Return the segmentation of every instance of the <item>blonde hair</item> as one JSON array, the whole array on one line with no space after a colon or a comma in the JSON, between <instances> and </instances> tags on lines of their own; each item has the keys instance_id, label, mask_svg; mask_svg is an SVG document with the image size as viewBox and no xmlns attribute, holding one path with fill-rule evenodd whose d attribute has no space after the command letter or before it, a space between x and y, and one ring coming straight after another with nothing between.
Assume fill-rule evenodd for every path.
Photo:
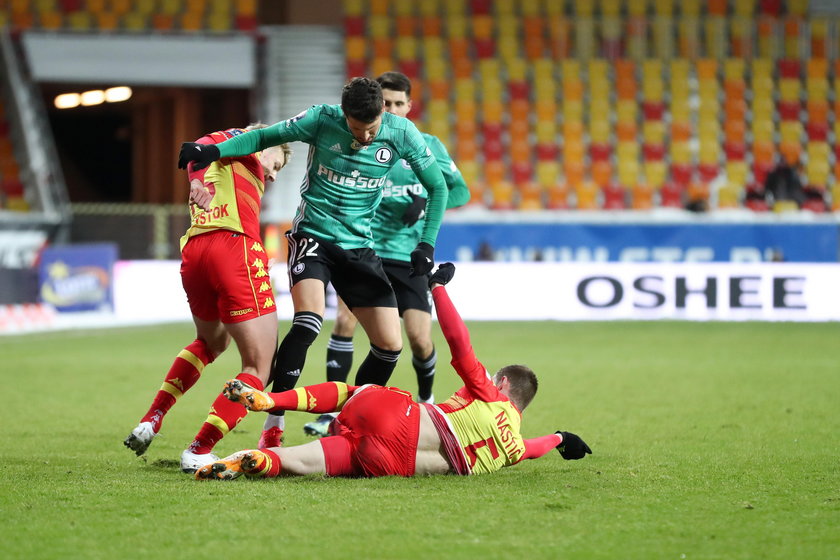
<instances>
[{"instance_id":1,"label":"blonde hair","mask_svg":"<svg viewBox=\"0 0 840 560\"><path fill-rule=\"evenodd\" d=\"M272 146L282 149L284 156L284 161L283 168L287 165L292 156L293 152L289 144L285 143L277 146ZM268 125L259 121L250 124L244 130L249 131L260 129L268 128Z\"/></svg>"}]
</instances>

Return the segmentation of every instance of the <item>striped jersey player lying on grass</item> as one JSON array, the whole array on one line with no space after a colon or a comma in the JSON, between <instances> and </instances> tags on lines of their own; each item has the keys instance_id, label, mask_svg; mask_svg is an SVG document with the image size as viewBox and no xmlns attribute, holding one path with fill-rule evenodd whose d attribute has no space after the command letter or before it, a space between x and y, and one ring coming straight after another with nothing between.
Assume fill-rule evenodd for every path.
<instances>
[{"instance_id":1,"label":"striped jersey player lying on grass","mask_svg":"<svg viewBox=\"0 0 840 560\"><path fill-rule=\"evenodd\" d=\"M452 473L463 475L492 472L527 459L539 458L556 448L564 459L580 459L592 451L578 435L562 431L531 439L523 439L520 433L521 413L534 397L538 382L533 371L522 365L505 366L491 377L475 355L467 329L444 287L454 276L455 266L445 262L429 279L440 325L451 351L453 366L466 385L440 405L414 403L409 392L397 388L372 385L352 386L337 382L328 382L277 393L259 391L238 380L229 381L224 391L226 396L253 411L299 410L314 413L340 412L330 428L330 436L303 445L241 451L196 471L197 479L233 479L243 474L255 477L268 477L315 474L355 477Z\"/></svg>"}]
</instances>

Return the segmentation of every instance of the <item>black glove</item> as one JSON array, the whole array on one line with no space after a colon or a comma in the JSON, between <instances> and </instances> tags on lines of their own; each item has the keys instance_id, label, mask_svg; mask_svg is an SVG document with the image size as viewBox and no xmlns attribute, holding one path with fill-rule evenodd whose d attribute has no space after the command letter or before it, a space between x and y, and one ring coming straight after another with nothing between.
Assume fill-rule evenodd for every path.
<instances>
[{"instance_id":1,"label":"black glove","mask_svg":"<svg viewBox=\"0 0 840 560\"><path fill-rule=\"evenodd\" d=\"M429 282L429 286L435 283L445 285L452 280L455 272L455 267L453 263L448 262L440 265L436 271L431 276Z\"/></svg>"},{"instance_id":2,"label":"black glove","mask_svg":"<svg viewBox=\"0 0 840 560\"><path fill-rule=\"evenodd\" d=\"M402 221L407 227L411 227L421 219L425 217L425 213L426 199L409 191L408 195L411 199L411 203L406 208L402 217Z\"/></svg>"},{"instance_id":3,"label":"black glove","mask_svg":"<svg viewBox=\"0 0 840 560\"><path fill-rule=\"evenodd\" d=\"M189 142L184 142L181 146L179 154L178 169L187 169L189 162L193 162L193 170L198 170L203 169L220 158L220 152L217 146L213 144L201 144Z\"/></svg>"},{"instance_id":4,"label":"black glove","mask_svg":"<svg viewBox=\"0 0 840 560\"><path fill-rule=\"evenodd\" d=\"M561 435L562 439L562 443L556 447L563 458L567 460L575 460L584 458L586 454L591 454L592 452L588 445L577 435L569 432L564 432L558 431L554 433Z\"/></svg>"},{"instance_id":5,"label":"black glove","mask_svg":"<svg viewBox=\"0 0 840 560\"><path fill-rule=\"evenodd\" d=\"M409 276L412 277L425 275L431 272L434 266L434 248L429 244L421 241L411 253L410 257L411 267Z\"/></svg>"}]
</instances>

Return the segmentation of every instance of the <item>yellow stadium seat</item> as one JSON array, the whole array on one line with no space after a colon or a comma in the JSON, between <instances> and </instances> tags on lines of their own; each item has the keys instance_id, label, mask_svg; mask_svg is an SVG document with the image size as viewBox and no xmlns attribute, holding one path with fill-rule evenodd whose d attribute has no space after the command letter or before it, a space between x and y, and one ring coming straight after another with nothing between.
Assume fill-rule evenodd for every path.
<instances>
[{"instance_id":1,"label":"yellow stadium seat","mask_svg":"<svg viewBox=\"0 0 840 560\"><path fill-rule=\"evenodd\" d=\"M671 160L673 163L684 164L690 164L692 160L691 144L687 141L671 142L670 153Z\"/></svg>"},{"instance_id":2,"label":"yellow stadium seat","mask_svg":"<svg viewBox=\"0 0 840 560\"><path fill-rule=\"evenodd\" d=\"M562 109L564 121L582 122L583 118L584 110L583 102L574 100L565 100Z\"/></svg>"},{"instance_id":3,"label":"yellow stadium seat","mask_svg":"<svg viewBox=\"0 0 840 560\"><path fill-rule=\"evenodd\" d=\"M536 132L536 138L538 143L550 144L555 142L557 138L557 124L553 121L538 121L535 126Z\"/></svg>"},{"instance_id":4,"label":"yellow stadium seat","mask_svg":"<svg viewBox=\"0 0 840 560\"><path fill-rule=\"evenodd\" d=\"M619 141L616 145L616 155L619 163L630 161L637 161L639 156L640 148L638 143L629 141Z\"/></svg>"},{"instance_id":5,"label":"yellow stadium seat","mask_svg":"<svg viewBox=\"0 0 840 560\"><path fill-rule=\"evenodd\" d=\"M655 15L660 16L672 16L674 11L674 0L653 0L653 6Z\"/></svg>"},{"instance_id":6,"label":"yellow stadium seat","mask_svg":"<svg viewBox=\"0 0 840 560\"><path fill-rule=\"evenodd\" d=\"M743 192L743 188L736 183L729 182L717 191L717 207L726 209L739 208Z\"/></svg>"},{"instance_id":7,"label":"yellow stadium seat","mask_svg":"<svg viewBox=\"0 0 840 560\"><path fill-rule=\"evenodd\" d=\"M638 114L638 104L630 100L618 100L616 104L616 114L617 122L635 122Z\"/></svg>"},{"instance_id":8,"label":"yellow stadium seat","mask_svg":"<svg viewBox=\"0 0 840 560\"><path fill-rule=\"evenodd\" d=\"M617 175L619 184L626 188L630 188L638 182L639 178L639 173L640 167L638 162L633 160L627 160L623 161L619 160L617 167Z\"/></svg>"},{"instance_id":9,"label":"yellow stadium seat","mask_svg":"<svg viewBox=\"0 0 840 560\"><path fill-rule=\"evenodd\" d=\"M785 141L792 142L800 142L803 134L803 127L801 123L797 121L783 121L779 123L780 141L785 142Z\"/></svg>"},{"instance_id":10,"label":"yellow stadium seat","mask_svg":"<svg viewBox=\"0 0 840 560\"><path fill-rule=\"evenodd\" d=\"M532 64L533 65L534 81L539 84L542 81L550 81L554 79L554 62L550 59L541 58L533 61Z\"/></svg>"},{"instance_id":11,"label":"yellow stadium seat","mask_svg":"<svg viewBox=\"0 0 840 560\"><path fill-rule=\"evenodd\" d=\"M744 161L728 161L725 165L725 170L728 181L739 185L746 185L749 169L748 164Z\"/></svg>"},{"instance_id":12,"label":"yellow stadium seat","mask_svg":"<svg viewBox=\"0 0 840 560\"><path fill-rule=\"evenodd\" d=\"M66 18L66 22L69 28L80 31L89 30L93 27L90 13L78 11L67 14Z\"/></svg>"},{"instance_id":13,"label":"yellow stadium seat","mask_svg":"<svg viewBox=\"0 0 840 560\"><path fill-rule=\"evenodd\" d=\"M552 98L547 100L537 100L534 105L537 121L538 122L542 122L549 121L553 122L556 118L557 112L556 104Z\"/></svg>"},{"instance_id":14,"label":"yellow stadium seat","mask_svg":"<svg viewBox=\"0 0 840 560\"><path fill-rule=\"evenodd\" d=\"M442 58L444 51L444 43L442 37L430 36L425 36L422 40L421 47L423 52L423 56L425 59L438 58Z\"/></svg>"},{"instance_id":15,"label":"yellow stadium seat","mask_svg":"<svg viewBox=\"0 0 840 560\"><path fill-rule=\"evenodd\" d=\"M396 48L398 60L417 60L417 40L413 37L401 36L396 38Z\"/></svg>"},{"instance_id":16,"label":"yellow stadium seat","mask_svg":"<svg viewBox=\"0 0 840 560\"><path fill-rule=\"evenodd\" d=\"M665 182L667 175L667 169L665 161L648 161L643 163L643 167L646 183L655 189L660 188Z\"/></svg>"},{"instance_id":17,"label":"yellow stadium seat","mask_svg":"<svg viewBox=\"0 0 840 560\"><path fill-rule=\"evenodd\" d=\"M394 10L395 15L401 17L408 17L414 15L415 9L415 2L412 0L400 0L402 1L392 3Z\"/></svg>"},{"instance_id":18,"label":"yellow stadium seat","mask_svg":"<svg viewBox=\"0 0 840 560\"><path fill-rule=\"evenodd\" d=\"M554 161L537 161L536 166L536 177L539 184L546 187L555 185L559 178L559 163Z\"/></svg>"},{"instance_id":19,"label":"yellow stadium seat","mask_svg":"<svg viewBox=\"0 0 840 560\"><path fill-rule=\"evenodd\" d=\"M720 146L718 142L707 142L705 143L701 141L699 145L698 156L699 163L704 164L717 164L720 159Z\"/></svg>"},{"instance_id":20,"label":"yellow stadium seat","mask_svg":"<svg viewBox=\"0 0 840 560\"><path fill-rule=\"evenodd\" d=\"M343 0L343 6L344 14L348 16L359 16L364 15L365 5L366 4L365 0Z\"/></svg>"},{"instance_id":21,"label":"yellow stadium seat","mask_svg":"<svg viewBox=\"0 0 840 560\"><path fill-rule=\"evenodd\" d=\"M451 16L446 19L447 35L451 38L464 38L468 36L468 20L463 16Z\"/></svg>"},{"instance_id":22,"label":"yellow stadium seat","mask_svg":"<svg viewBox=\"0 0 840 560\"><path fill-rule=\"evenodd\" d=\"M664 144L665 138L665 123L662 121L644 121L642 125L642 135L644 142L648 144L659 145Z\"/></svg>"}]
</instances>

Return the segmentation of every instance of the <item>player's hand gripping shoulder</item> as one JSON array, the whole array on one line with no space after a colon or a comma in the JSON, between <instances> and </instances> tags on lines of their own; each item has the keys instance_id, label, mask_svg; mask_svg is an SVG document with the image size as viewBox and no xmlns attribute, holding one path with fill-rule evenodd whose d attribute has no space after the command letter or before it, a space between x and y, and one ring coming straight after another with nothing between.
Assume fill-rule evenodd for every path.
<instances>
[{"instance_id":1,"label":"player's hand gripping shoulder","mask_svg":"<svg viewBox=\"0 0 840 560\"><path fill-rule=\"evenodd\" d=\"M213 144L202 144L191 142L184 142L181 146L179 154L178 167L181 169L187 169L188 163L193 162L193 170L201 170L220 158L220 152L218 147Z\"/></svg>"},{"instance_id":2,"label":"player's hand gripping shoulder","mask_svg":"<svg viewBox=\"0 0 840 560\"><path fill-rule=\"evenodd\" d=\"M569 432L557 431L556 433L562 437L562 442L556 448L561 455L565 460L575 460L584 458L586 454L591 454L592 452L588 445L577 435Z\"/></svg>"},{"instance_id":3,"label":"player's hand gripping shoulder","mask_svg":"<svg viewBox=\"0 0 840 560\"><path fill-rule=\"evenodd\" d=\"M431 276L429 280L429 285L430 287L435 284L445 285L453 279L455 271L455 266L451 262L447 262L440 265L436 271Z\"/></svg>"},{"instance_id":4,"label":"player's hand gripping shoulder","mask_svg":"<svg viewBox=\"0 0 840 560\"><path fill-rule=\"evenodd\" d=\"M420 219L424 218L425 214L426 200L425 198L410 192L407 194L411 199L411 203L406 208L403 214L402 219L403 223L408 227L415 225Z\"/></svg>"},{"instance_id":5,"label":"player's hand gripping shoulder","mask_svg":"<svg viewBox=\"0 0 840 560\"><path fill-rule=\"evenodd\" d=\"M425 275L431 272L434 266L434 248L429 244L421 241L411 253L410 257L411 267L409 275L413 277Z\"/></svg>"}]
</instances>

